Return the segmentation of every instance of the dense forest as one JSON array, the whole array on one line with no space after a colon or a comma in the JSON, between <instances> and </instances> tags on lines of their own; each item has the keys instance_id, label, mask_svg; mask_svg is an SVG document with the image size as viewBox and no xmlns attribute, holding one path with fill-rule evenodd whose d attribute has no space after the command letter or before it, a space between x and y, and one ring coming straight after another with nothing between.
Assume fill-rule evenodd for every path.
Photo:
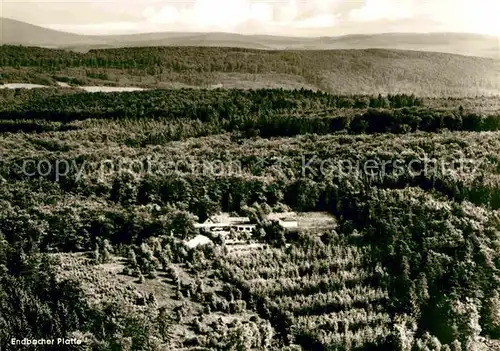
<instances>
[{"instance_id":1,"label":"dense forest","mask_svg":"<svg viewBox=\"0 0 500 351\"><path fill-rule=\"evenodd\" d=\"M386 94L416 94L420 96L458 96L499 95L500 67L498 60L428 52L374 49L364 50L326 50L322 51L304 50L271 51L237 48L199 47L149 47L91 50L85 54L62 50L4 45L0 47L0 83L28 82L55 86L57 82L66 82L75 85L95 84L100 85L137 85L154 88L174 83L191 86L202 86L222 84L232 88L254 87L259 88L280 87L317 89L340 95L381 93Z\"/></svg>"},{"instance_id":2,"label":"dense forest","mask_svg":"<svg viewBox=\"0 0 500 351\"><path fill-rule=\"evenodd\" d=\"M17 350L10 339L77 338L82 345L58 345L59 349L100 350L496 350L500 336L500 184L498 180L500 140L497 99L423 99L410 94L350 96L303 90L158 90L122 93L90 93L54 88L34 90L0 90L0 183L0 349ZM249 216L257 228L243 238L243 249L235 249L226 240L194 226L220 211ZM328 213L338 221L332 228L291 232L269 219L272 212ZM184 243L200 234L211 237L213 244L191 248ZM379 165L373 173L362 170L367 161ZM40 345L32 349L51 350L56 348ZM431 159L432 172L424 168Z\"/></svg>"},{"instance_id":3,"label":"dense forest","mask_svg":"<svg viewBox=\"0 0 500 351\"><path fill-rule=\"evenodd\" d=\"M495 131L499 128L497 111L484 113L477 106L466 109L455 102L455 107L440 108L424 106L424 100L413 95L402 94L382 96L338 96L301 89L292 91L280 89L270 90L197 90L191 89L112 93L84 93L52 89L36 89L23 92L6 89L0 92L0 125L3 131L37 131L64 130L76 128L75 121L105 119L129 121L138 119L168 124L169 129L164 131L154 130L142 144L156 144L185 137L203 136L225 132L233 132L238 135L267 137L280 136L290 136L308 133L325 134L346 131L352 133L402 133L420 131L434 132L445 129L453 131Z\"/></svg>"}]
</instances>

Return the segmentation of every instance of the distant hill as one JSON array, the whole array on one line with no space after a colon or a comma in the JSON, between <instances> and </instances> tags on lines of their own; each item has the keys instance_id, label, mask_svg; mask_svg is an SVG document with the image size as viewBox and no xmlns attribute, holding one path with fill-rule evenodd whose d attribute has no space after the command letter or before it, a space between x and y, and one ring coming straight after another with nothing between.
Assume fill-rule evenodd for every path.
<instances>
[{"instance_id":1,"label":"distant hill","mask_svg":"<svg viewBox=\"0 0 500 351\"><path fill-rule=\"evenodd\" d=\"M107 41L96 37L68 33L57 31L15 20L4 18L0 18L0 41L2 45L9 44L15 45L34 46L56 48L60 48L68 46L93 45L106 45Z\"/></svg>"},{"instance_id":2,"label":"distant hill","mask_svg":"<svg viewBox=\"0 0 500 351\"><path fill-rule=\"evenodd\" d=\"M384 33L386 34L364 35L350 35L334 38L327 38L319 39L323 43L316 46L322 45L326 49L362 49L375 48L426 51L449 53L500 59L500 38L496 37L474 34L450 33Z\"/></svg>"},{"instance_id":3,"label":"distant hill","mask_svg":"<svg viewBox=\"0 0 500 351\"><path fill-rule=\"evenodd\" d=\"M279 50L289 49L298 50L366 49L377 48L441 52L500 59L500 41L499 37L471 34L449 33L392 33L369 35L349 35L337 37L320 37L316 38L288 37L265 35L244 35L232 33L186 33L178 32L146 33L126 35L107 35L97 36L72 34L53 30L6 18L0 18L0 38L2 44L64 48L80 52L85 52L91 49L129 47L158 46L185 46L234 47L256 49Z\"/></svg>"},{"instance_id":4,"label":"distant hill","mask_svg":"<svg viewBox=\"0 0 500 351\"><path fill-rule=\"evenodd\" d=\"M441 53L379 49L355 50L262 50L220 47L141 47L92 50L86 53L32 47L12 46L3 46L0 52L0 81L7 83L18 83L55 84L58 80L78 85L103 85L134 86L167 88L220 86L226 88L255 89L259 88L316 89L338 94L411 93L422 96L455 96L500 95L500 60Z\"/></svg>"}]
</instances>

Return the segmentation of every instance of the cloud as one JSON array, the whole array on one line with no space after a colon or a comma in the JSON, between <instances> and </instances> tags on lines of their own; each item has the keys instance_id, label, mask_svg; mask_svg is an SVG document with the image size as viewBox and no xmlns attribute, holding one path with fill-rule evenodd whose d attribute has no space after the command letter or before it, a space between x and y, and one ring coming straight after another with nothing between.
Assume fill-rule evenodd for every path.
<instances>
[{"instance_id":1,"label":"cloud","mask_svg":"<svg viewBox=\"0 0 500 351\"><path fill-rule=\"evenodd\" d=\"M339 24L339 16L331 14L322 14L324 15L319 15L305 19L296 23L296 27L301 28L330 28Z\"/></svg>"},{"instance_id":2,"label":"cloud","mask_svg":"<svg viewBox=\"0 0 500 351\"><path fill-rule=\"evenodd\" d=\"M349 15L350 19L357 21L369 21L390 20L390 21L410 18L414 15L413 0L367 0L365 4L362 8L352 10Z\"/></svg>"},{"instance_id":3,"label":"cloud","mask_svg":"<svg viewBox=\"0 0 500 351\"><path fill-rule=\"evenodd\" d=\"M409 19L413 19L420 20L424 23L430 21L441 24L439 27L446 31L463 32L470 32L500 35L500 28L498 19L500 11L500 1L496 0L477 0L473 2L469 0L366 0L364 6L358 9L354 9L349 12L349 19L355 22L394 21ZM426 31L425 27L415 27L415 31Z\"/></svg>"},{"instance_id":4,"label":"cloud","mask_svg":"<svg viewBox=\"0 0 500 351\"><path fill-rule=\"evenodd\" d=\"M274 7L267 3L255 3L250 6L250 19L257 22L262 23L268 23L272 21L274 17Z\"/></svg>"},{"instance_id":5,"label":"cloud","mask_svg":"<svg viewBox=\"0 0 500 351\"><path fill-rule=\"evenodd\" d=\"M143 13L147 22L162 24L172 24L174 23L185 26L212 28L231 28L242 24L249 21L256 21L264 23L270 23L274 21L276 8L271 4L262 2L258 3L252 2L245 0L197 0L193 5L177 8L173 5L169 4L161 6L150 6ZM293 9L281 9L285 12L278 10L276 14L287 17L293 16Z\"/></svg>"},{"instance_id":6,"label":"cloud","mask_svg":"<svg viewBox=\"0 0 500 351\"><path fill-rule=\"evenodd\" d=\"M165 6L158 11L151 7L147 7L143 12L144 16L152 23L175 23L180 16L180 12L176 8L172 6Z\"/></svg>"},{"instance_id":7,"label":"cloud","mask_svg":"<svg viewBox=\"0 0 500 351\"><path fill-rule=\"evenodd\" d=\"M420 10L428 17L441 22L453 30L467 32L471 32L500 35L500 1L496 0L477 0L473 1L463 0L441 0L434 4L428 3Z\"/></svg>"},{"instance_id":8,"label":"cloud","mask_svg":"<svg viewBox=\"0 0 500 351\"><path fill-rule=\"evenodd\" d=\"M222 30L229 30L240 29L246 24L253 29L267 29L279 26L291 29L296 28L321 28L333 26L337 23L337 14L322 12L328 10L337 0L312 0L308 2L299 2L292 0L288 1L266 2L246 0L198 0L191 6L186 6L180 9L170 4L159 6L150 6L143 13L147 22L162 25L177 25L183 28L189 27L194 30L207 30L211 29Z\"/></svg>"},{"instance_id":9,"label":"cloud","mask_svg":"<svg viewBox=\"0 0 500 351\"><path fill-rule=\"evenodd\" d=\"M379 32L396 31L413 31L418 32L437 31L453 31L495 34L500 35L500 22L498 18L500 11L500 0L396 0L182 0L60 0L56 2L49 0L1 0L3 16L51 27L55 29L93 34L104 33L108 34L155 31L234 31L245 33L256 33L298 35L332 35L352 33L360 33L373 32L372 28Z\"/></svg>"}]
</instances>

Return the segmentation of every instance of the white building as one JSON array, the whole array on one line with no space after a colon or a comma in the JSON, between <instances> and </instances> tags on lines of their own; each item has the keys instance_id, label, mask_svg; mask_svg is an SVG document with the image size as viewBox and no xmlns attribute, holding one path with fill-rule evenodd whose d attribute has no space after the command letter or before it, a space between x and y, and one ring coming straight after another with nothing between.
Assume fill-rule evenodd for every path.
<instances>
[{"instance_id":1,"label":"white building","mask_svg":"<svg viewBox=\"0 0 500 351\"><path fill-rule=\"evenodd\" d=\"M190 248L194 248L198 246L204 245L208 245L213 243L209 238L203 235L197 235L197 236L190 240L186 242L185 243L186 246Z\"/></svg>"},{"instance_id":2,"label":"white building","mask_svg":"<svg viewBox=\"0 0 500 351\"><path fill-rule=\"evenodd\" d=\"M254 229L256 225L251 223L248 217L237 217L231 216L226 213L221 213L223 214L213 216L209 218L203 223L199 223L195 224L195 228L204 228L210 231L215 232L228 233L232 230L237 231L241 231L250 232Z\"/></svg>"},{"instance_id":3,"label":"white building","mask_svg":"<svg viewBox=\"0 0 500 351\"><path fill-rule=\"evenodd\" d=\"M194 224L196 228L204 228L210 231L227 234L232 230L239 232L251 232L256 226L256 224L251 223L249 217L237 217L231 216L227 213L221 213L223 214L216 215L209 218L203 223ZM297 230L298 226L296 215L293 211L288 213L271 213L266 217L270 220L277 220L281 226L289 230Z\"/></svg>"}]
</instances>

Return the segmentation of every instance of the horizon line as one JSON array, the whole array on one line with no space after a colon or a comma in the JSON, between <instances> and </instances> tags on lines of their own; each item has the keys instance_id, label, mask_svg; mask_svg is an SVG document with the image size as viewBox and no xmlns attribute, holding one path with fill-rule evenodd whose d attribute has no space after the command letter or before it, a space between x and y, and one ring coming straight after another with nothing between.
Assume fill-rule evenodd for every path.
<instances>
[{"instance_id":1,"label":"horizon line","mask_svg":"<svg viewBox=\"0 0 500 351\"><path fill-rule=\"evenodd\" d=\"M497 38L500 40L500 35L481 33L454 31L429 31L425 32L405 31L384 32L370 33L354 33L348 34L312 36L296 35L286 35L263 33L245 33L229 31L213 31L209 30L205 31L191 31L187 30L183 31L173 31L169 30L163 31L150 31L130 33L103 34L87 34L70 31L54 29L41 25L31 23L7 17L0 16L0 21L5 19L56 32L63 33L85 37L94 37L131 36L153 34L183 33L186 34L231 34L248 37L253 36L263 36L283 38L312 39L333 38L337 38L353 36L361 36L394 35L408 34L421 35L431 35L435 34L446 35L462 35Z\"/></svg>"}]
</instances>

